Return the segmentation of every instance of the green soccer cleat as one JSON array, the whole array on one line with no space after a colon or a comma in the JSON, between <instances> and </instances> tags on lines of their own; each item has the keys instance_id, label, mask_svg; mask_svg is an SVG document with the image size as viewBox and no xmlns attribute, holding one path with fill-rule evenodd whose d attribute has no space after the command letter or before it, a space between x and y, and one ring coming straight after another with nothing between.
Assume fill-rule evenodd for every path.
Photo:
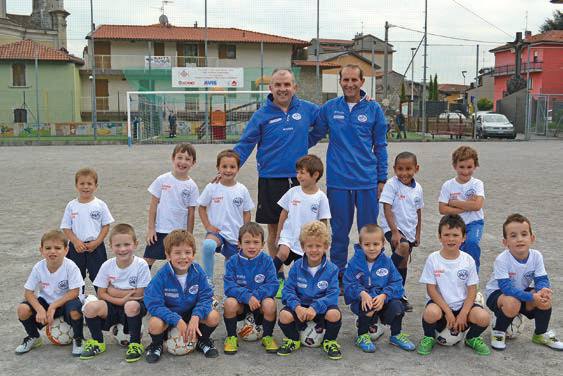
<instances>
[{"instance_id":1,"label":"green soccer cleat","mask_svg":"<svg viewBox=\"0 0 563 376\"><path fill-rule=\"evenodd\" d=\"M138 343L130 343L126 352L125 362L134 362L140 359L141 359L142 354L144 353L144 349L142 345Z\"/></svg>"},{"instance_id":2,"label":"green soccer cleat","mask_svg":"<svg viewBox=\"0 0 563 376\"><path fill-rule=\"evenodd\" d=\"M465 341L465 345L472 348L478 355L490 355L490 350L488 346L484 343L482 337L473 337L475 338L467 339Z\"/></svg>"},{"instance_id":3,"label":"green soccer cleat","mask_svg":"<svg viewBox=\"0 0 563 376\"><path fill-rule=\"evenodd\" d=\"M281 299L282 297L282 292L284 284L284 279L282 278L278 278L279 287L277 292L275 296L276 299Z\"/></svg>"},{"instance_id":4,"label":"green soccer cleat","mask_svg":"<svg viewBox=\"0 0 563 376\"><path fill-rule=\"evenodd\" d=\"M265 351L268 353L277 353L278 349L278 347L274 340L272 336L264 336L261 340L263 346L265 347Z\"/></svg>"},{"instance_id":5,"label":"green soccer cleat","mask_svg":"<svg viewBox=\"0 0 563 376\"><path fill-rule=\"evenodd\" d=\"M329 358L330 359L334 360L338 360L342 358L342 354L340 350L340 345L334 340L324 340L322 345L323 349L327 354Z\"/></svg>"},{"instance_id":6,"label":"green soccer cleat","mask_svg":"<svg viewBox=\"0 0 563 376\"><path fill-rule=\"evenodd\" d=\"M105 352L106 348L105 342L100 343L95 340L91 339L86 341L84 345L84 349L80 356L80 359L85 360L90 359L97 355L102 353Z\"/></svg>"},{"instance_id":7,"label":"green soccer cleat","mask_svg":"<svg viewBox=\"0 0 563 376\"><path fill-rule=\"evenodd\" d=\"M281 356L285 356L289 355L294 351L300 348L300 342L299 340L295 341L292 340L287 338L284 338L284 344L277 350L277 354Z\"/></svg>"},{"instance_id":8,"label":"green soccer cleat","mask_svg":"<svg viewBox=\"0 0 563 376\"><path fill-rule=\"evenodd\" d=\"M421 355L429 355L435 343L435 338L427 336L423 336L417 348L417 352Z\"/></svg>"}]
</instances>

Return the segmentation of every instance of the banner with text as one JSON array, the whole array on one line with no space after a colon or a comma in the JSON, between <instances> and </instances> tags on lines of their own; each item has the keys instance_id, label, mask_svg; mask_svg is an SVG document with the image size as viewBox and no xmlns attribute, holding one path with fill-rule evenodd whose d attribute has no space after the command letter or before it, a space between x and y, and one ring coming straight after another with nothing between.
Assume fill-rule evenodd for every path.
<instances>
[{"instance_id":1,"label":"banner with text","mask_svg":"<svg viewBox=\"0 0 563 376\"><path fill-rule=\"evenodd\" d=\"M215 67L209 68L189 68L172 68L172 86L180 88L244 88L244 73L243 68L219 68Z\"/></svg>"},{"instance_id":2,"label":"banner with text","mask_svg":"<svg viewBox=\"0 0 563 376\"><path fill-rule=\"evenodd\" d=\"M169 56L145 56L145 68L170 68L171 66L171 61Z\"/></svg>"}]
</instances>

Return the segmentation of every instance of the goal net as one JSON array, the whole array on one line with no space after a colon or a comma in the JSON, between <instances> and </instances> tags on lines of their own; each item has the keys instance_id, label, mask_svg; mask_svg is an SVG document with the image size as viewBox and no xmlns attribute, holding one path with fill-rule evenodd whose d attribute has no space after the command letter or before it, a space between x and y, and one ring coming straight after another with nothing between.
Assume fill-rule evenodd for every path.
<instances>
[{"instance_id":1,"label":"goal net","mask_svg":"<svg viewBox=\"0 0 563 376\"><path fill-rule=\"evenodd\" d=\"M253 113L263 104L269 91L211 90L213 91L132 91L127 93L128 134L130 143L160 143L169 142L171 137L176 141L187 141L193 143L223 142L227 141L236 142Z\"/></svg>"}]
</instances>

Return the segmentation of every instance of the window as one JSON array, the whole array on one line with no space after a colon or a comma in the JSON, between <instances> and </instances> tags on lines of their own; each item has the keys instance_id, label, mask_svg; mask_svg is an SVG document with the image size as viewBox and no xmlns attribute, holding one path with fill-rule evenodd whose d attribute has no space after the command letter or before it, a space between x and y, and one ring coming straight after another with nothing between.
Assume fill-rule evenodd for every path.
<instances>
[{"instance_id":1,"label":"window","mask_svg":"<svg viewBox=\"0 0 563 376\"><path fill-rule=\"evenodd\" d=\"M219 44L218 49L219 47L219 59L236 59L236 45L223 44Z\"/></svg>"},{"instance_id":2,"label":"window","mask_svg":"<svg viewBox=\"0 0 563 376\"><path fill-rule=\"evenodd\" d=\"M18 87L27 86L26 83L26 68L25 64L21 63L17 63L12 65L12 86Z\"/></svg>"},{"instance_id":3,"label":"window","mask_svg":"<svg viewBox=\"0 0 563 376\"><path fill-rule=\"evenodd\" d=\"M14 109L14 122L17 123L27 123L27 110L25 109Z\"/></svg>"}]
</instances>

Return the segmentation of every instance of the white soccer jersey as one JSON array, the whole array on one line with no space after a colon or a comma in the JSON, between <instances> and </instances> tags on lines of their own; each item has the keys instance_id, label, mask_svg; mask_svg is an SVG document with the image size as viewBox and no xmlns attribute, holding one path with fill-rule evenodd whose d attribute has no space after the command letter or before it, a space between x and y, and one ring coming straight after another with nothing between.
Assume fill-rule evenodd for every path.
<instances>
[{"instance_id":1,"label":"white soccer jersey","mask_svg":"<svg viewBox=\"0 0 563 376\"><path fill-rule=\"evenodd\" d=\"M506 249L496 257L490 279L487 284L485 290L485 295L487 299L491 293L499 289L498 280L509 278L512 286L522 291L529 287L533 284L535 278L547 275L541 253L534 249L530 249L528 258L525 263L521 263L513 257L509 250Z\"/></svg>"},{"instance_id":2,"label":"white soccer jersey","mask_svg":"<svg viewBox=\"0 0 563 376\"><path fill-rule=\"evenodd\" d=\"M458 183L455 178L453 178L445 182L442 187L439 198L439 202L448 203L450 199L453 199L466 202L468 197L474 194L485 198L483 182L480 180L472 177L469 182L462 184ZM482 207L479 211L465 211L459 214L466 224L479 220L484 220L484 215Z\"/></svg>"},{"instance_id":3,"label":"white soccer jersey","mask_svg":"<svg viewBox=\"0 0 563 376\"><path fill-rule=\"evenodd\" d=\"M87 203L80 203L77 198L69 202L65 209L60 228L63 229L71 229L74 235L82 242L94 241L99 235L101 227L115 222L106 204L98 198L94 198L93 200Z\"/></svg>"},{"instance_id":4,"label":"white soccer jersey","mask_svg":"<svg viewBox=\"0 0 563 376\"><path fill-rule=\"evenodd\" d=\"M436 289L453 312L461 309L467 296L467 287L478 284L479 283L475 262L472 257L465 253L460 251L458 257L454 260L448 260L442 257L438 250L429 255L427 259L419 281L419 283L436 285ZM430 300L430 296L426 295L427 300Z\"/></svg>"},{"instance_id":5,"label":"white soccer jersey","mask_svg":"<svg viewBox=\"0 0 563 376\"><path fill-rule=\"evenodd\" d=\"M389 227L384 214L383 203L391 204L391 210L396 227L403 233L408 241L414 242L416 233L416 228L418 221L417 210L421 209L424 205L423 200L423 191L421 185L415 181L414 187L404 185L401 181L395 176L386 182L379 200L379 223L382 228L384 233L390 231Z\"/></svg>"},{"instance_id":6,"label":"white soccer jersey","mask_svg":"<svg viewBox=\"0 0 563 376\"><path fill-rule=\"evenodd\" d=\"M299 240L299 235L302 225L313 220L327 219L331 218L330 208L326 194L319 189L315 194L305 194L300 186L296 186L287 191L277 203L288 212L288 216L283 225L278 244L282 244L287 246L294 252L300 255L304 255Z\"/></svg>"},{"instance_id":7,"label":"white soccer jersey","mask_svg":"<svg viewBox=\"0 0 563 376\"><path fill-rule=\"evenodd\" d=\"M211 183L207 185L198 200L198 204L207 208L207 214L210 224L220 229L220 235L231 244L236 245L238 241L239 228L243 225L243 212L252 210L254 205L247 188L242 184L237 182L234 186L226 186L220 183Z\"/></svg>"},{"instance_id":8,"label":"white soccer jersey","mask_svg":"<svg viewBox=\"0 0 563 376\"><path fill-rule=\"evenodd\" d=\"M175 229L187 229L187 223L188 207L193 207L197 206L197 200L199 196L198 188L194 181L190 178L184 181L176 179L170 171L159 176L149 187L148 191L159 200L156 213L155 224L155 232L168 234Z\"/></svg>"},{"instance_id":9,"label":"white soccer jersey","mask_svg":"<svg viewBox=\"0 0 563 376\"><path fill-rule=\"evenodd\" d=\"M118 267L115 258L111 258L103 263L93 283L94 286L102 288L108 288L110 284L115 288L125 290L140 288L145 288L149 283L151 279L150 273L148 265L144 259L134 256L134 260L129 266L124 269Z\"/></svg>"},{"instance_id":10,"label":"white soccer jersey","mask_svg":"<svg viewBox=\"0 0 563 376\"><path fill-rule=\"evenodd\" d=\"M79 288L79 298L83 302L82 286L84 286L84 282L79 269L73 261L65 257L62 264L54 273L50 273L47 267L46 260L42 260L35 264L24 286L26 290L34 291L38 286L39 290L37 296L44 298L46 302L50 304L64 296L68 292L73 289Z\"/></svg>"}]
</instances>

